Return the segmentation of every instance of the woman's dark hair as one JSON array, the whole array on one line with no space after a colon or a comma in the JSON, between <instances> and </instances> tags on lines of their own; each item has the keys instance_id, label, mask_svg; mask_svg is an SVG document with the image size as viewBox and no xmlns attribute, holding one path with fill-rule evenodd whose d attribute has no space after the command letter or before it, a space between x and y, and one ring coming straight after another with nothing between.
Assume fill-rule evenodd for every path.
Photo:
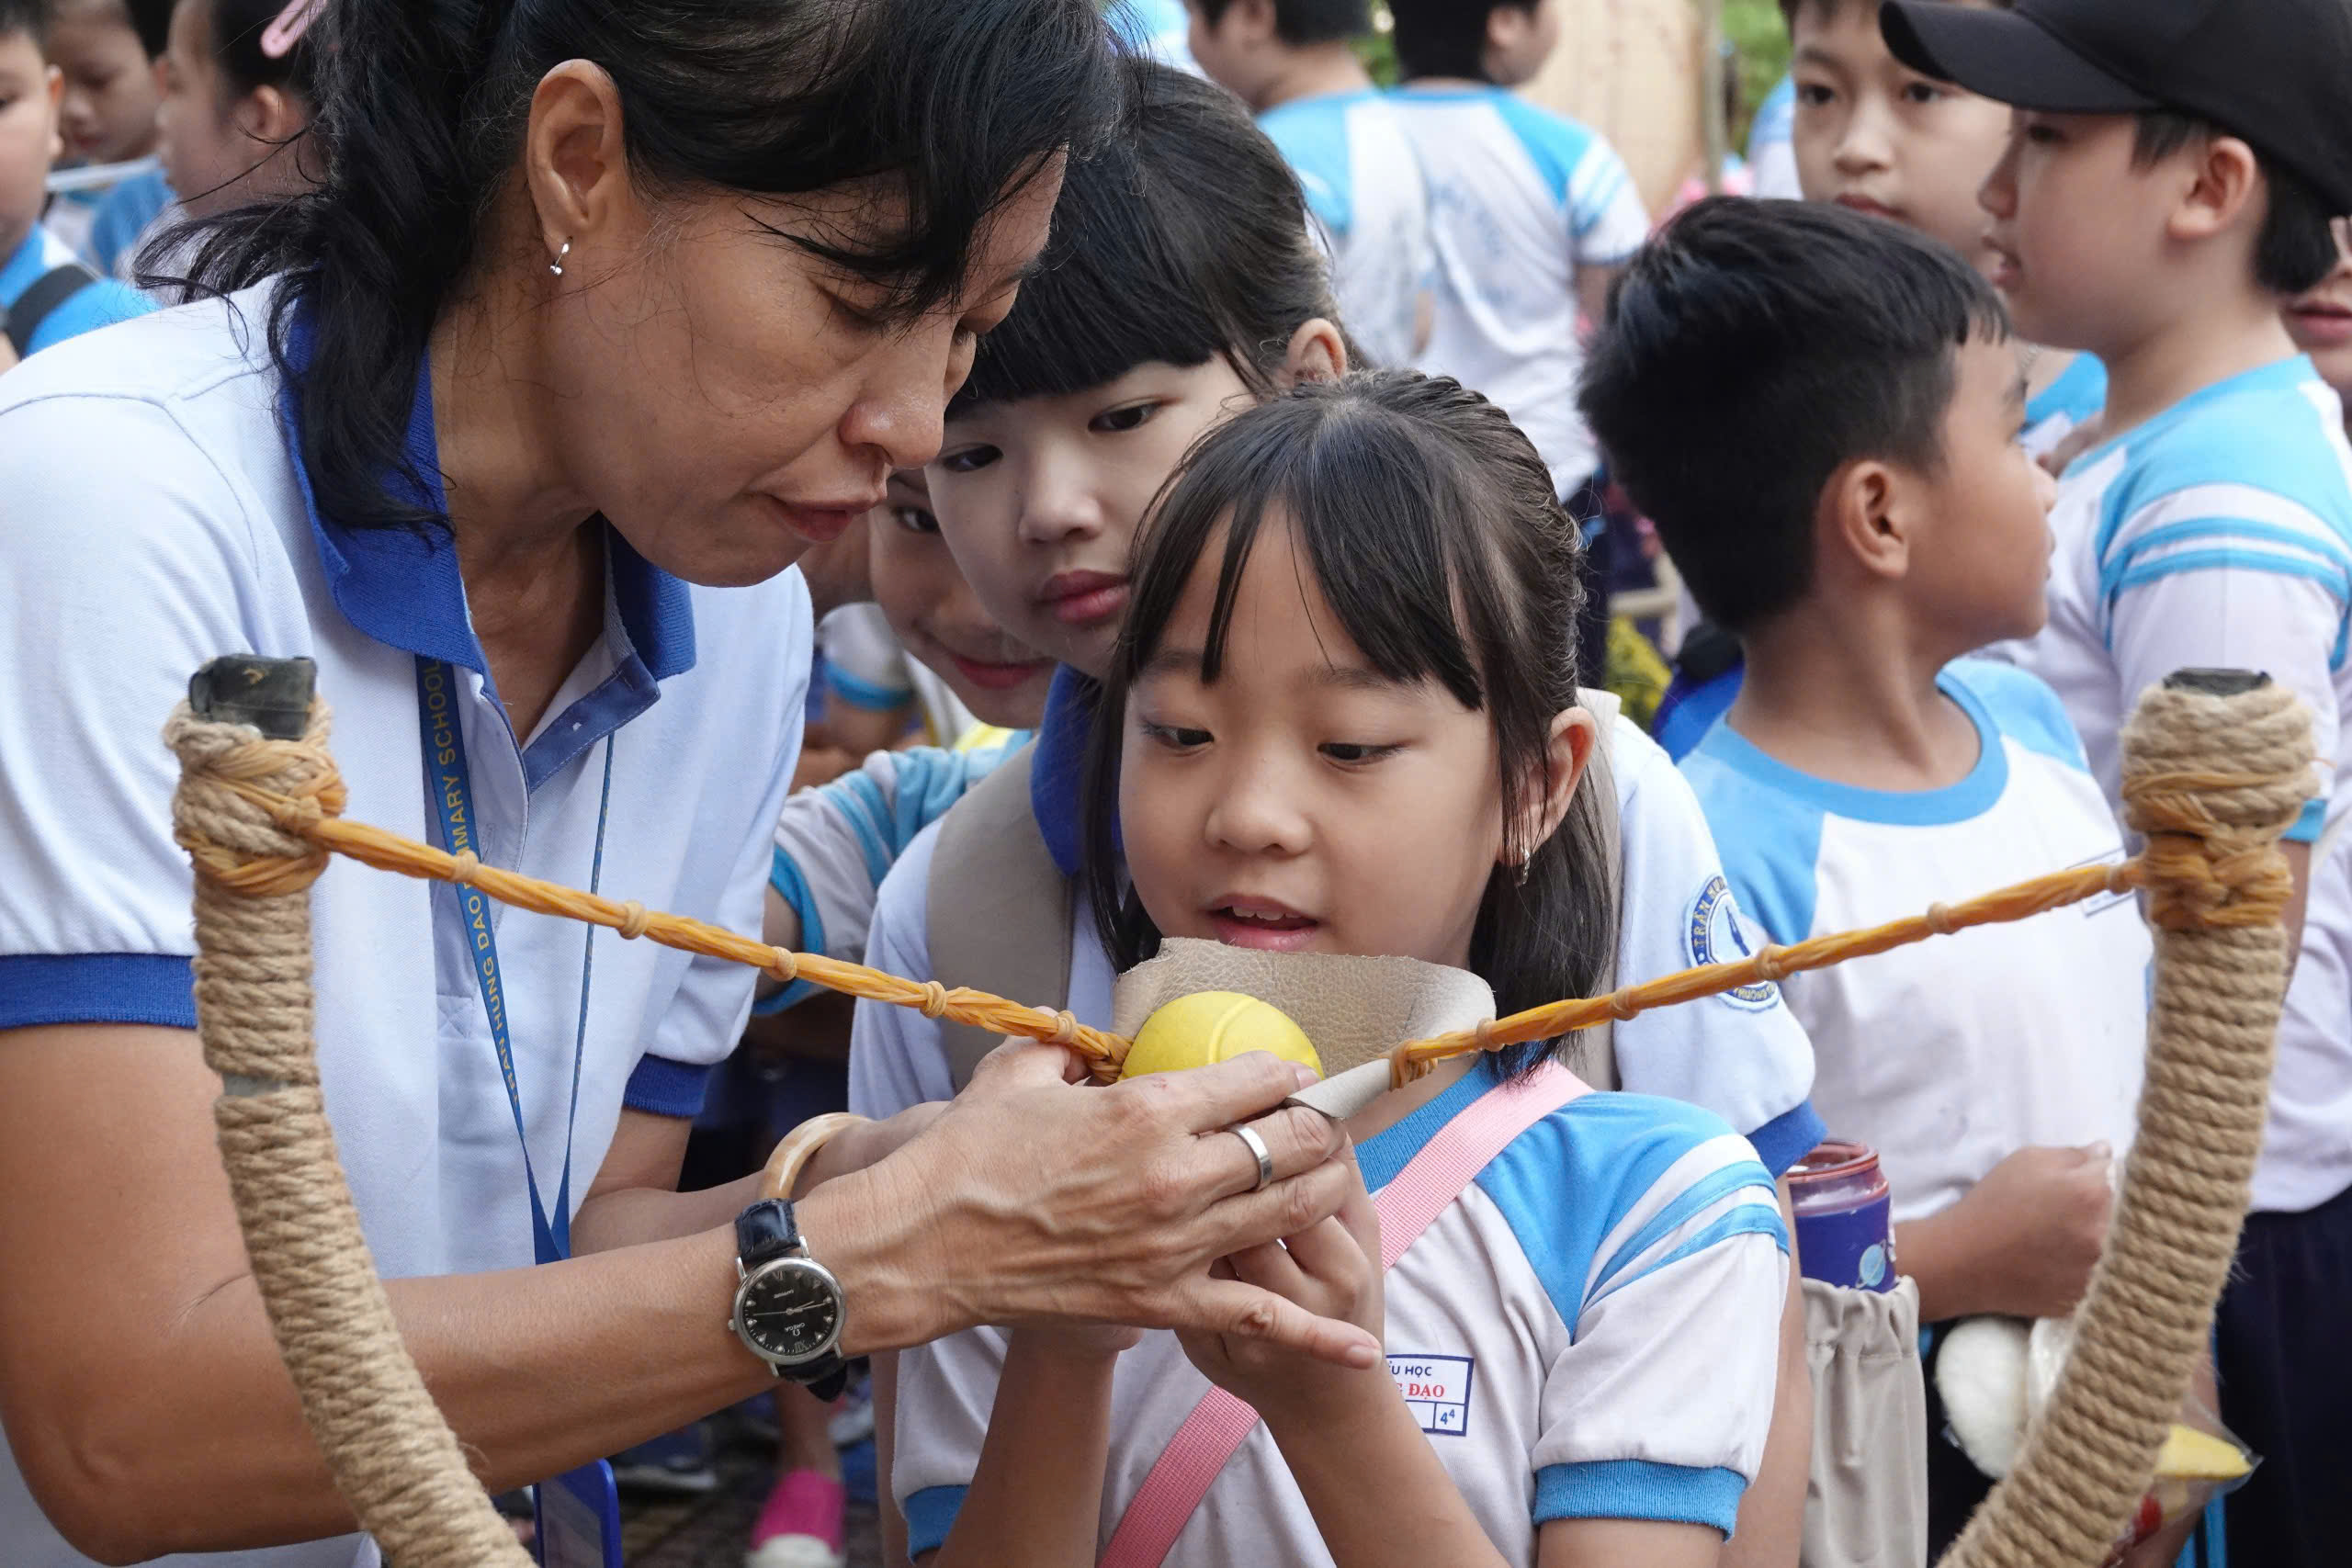
<instances>
[{"instance_id":1,"label":"woman's dark hair","mask_svg":"<svg viewBox=\"0 0 2352 1568\"><path fill-rule=\"evenodd\" d=\"M317 104L313 80L313 51L307 33L281 54L272 58L262 47L262 38L285 7L283 0L208 0L211 9L210 50L231 93L239 98L266 85L298 96L307 107Z\"/></svg>"},{"instance_id":2,"label":"woman's dark hair","mask_svg":"<svg viewBox=\"0 0 2352 1568\"><path fill-rule=\"evenodd\" d=\"M1004 323L984 339L952 410L1083 391L1156 361L1190 368L1221 355L1253 389L1265 393L1297 327L1317 317L1339 319L1296 179L1276 148L1230 94L1201 79L1145 59L1121 61L1127 108L1121 133L1068 173L1046 256Z\"/></svg>"},{"instance_id":3,"label":"woman's dark hair","mask_svg":"<svg viewBox=\"0 0 2352 1568\"><path fill-rule=\"evenodd\" d=\"M1490 876L1472 940L1469 966L1492 985L1502 1013L1592 991L1617 946L1617 925L1596 777L1588 775L1561 826L1539 845L1516 841L1546 783L1551 722L1578 700L1574 634L1580 602L1579 536L1533 446L1496 406L1448 378L1378 370L1305 386L1239 414L1203 440L1170 483L1137 545L1130 604L1091 738L1085 781L1086 885L1107 950L1123 969L1151 954L1160 935L1120 878L1116 818L1125 697L1154 654L1204 554L1221 548L1219 580L1200 673L1211 684L1219 679L1240 578L1271 520L1280 519L1340 626L1376 671L1399 682L1430 682L1494 724L1498 778L1513 858L1526 857L1525 875L1500 867ZM1518 1072L1557 1048L1534 1045L1506 1055L1504 1071Z\"/></svg>"},{"instance_id":4,"label":"woman's dark hair","mask_svg":"<svg viewBox=\"0 0 2352 1568\"><path fill-rule=\"evenodd\" d=\"M2327 203L2308 181L2257 147L2254 152L2267 189L2267 204L2256 241L2253 269L2258 287L2289 297L2307 291L2327 276L2336 265L2337 250ZM2133 162L2138 168L2152 165L2191 143L2231 133L2212 122L2182 112L2158 108L2135 115Z\"/></svg>"},{"instance_id":5,"label":"woman's dark hair","mask_svg":"<svg viewBox=\"0 0 2352 1568\"><path fill-rule=\"evenodd\" d=\"M585 59L609 73L618 92L632 172L653 187L788 197L872 179L904 200L904 220L890 232L789 238L808 254L892 288L891 314L907 319L954 297L977 231L1003 197L1065 148L1084 149L1114 105L1109 34L1088 0L331 0L304 42L313 51L322 185L301 196L209 220L190 270L198 293L228 292L286 273L270 321L271 349L298 404L303 458L320 511L347 527L446 524L420 497L431 493L404 457L404 434L429 332L475 261L487 212L515 162L535 85L558 62ZM296 364L296 319L310 321L308 356Z\"/></svg>"},{"instance_id":6,"label":"woman's dark hair","mask_svg":"<svg viewBox=\"0 0 2352 1568\"><path fill-rule=\"evenodd\" d=\"M1423 77L1451 77L1476 81L1487 79L1486 53L1490 14L1508 6L1524 11L1534 11L1542 0L1391 0L1394 39L1401 74L1407 81Z\"/></svg>"},{"instance_id":7,"label":"woman's dark hair","mask_svg":"<svg viewBox=\"0 0 2352 1568\"><path fill-rule=\"evenodd\" d=\"M1957 350L1973 339L2007 340L2007 312L1989 285L1951 247L1892 221L1823 204L1717 197L1692 205L1639 252L1611 290L1606 321L1587 354L1578 402L1615 475L1648 517L1706 615L1736 634L1760 625L1792 605L1813 583L1815 516L1823 488L1844 463L1876 457L1933 472L1943 460L1943 421L1956 386Z\"/></svg>"}]
</instances>

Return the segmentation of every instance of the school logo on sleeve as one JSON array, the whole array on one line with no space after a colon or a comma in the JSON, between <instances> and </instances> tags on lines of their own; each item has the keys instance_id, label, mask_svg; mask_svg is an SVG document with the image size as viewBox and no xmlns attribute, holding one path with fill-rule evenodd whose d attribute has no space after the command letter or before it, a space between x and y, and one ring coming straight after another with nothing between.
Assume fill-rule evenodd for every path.
<instances>
[{"instance_id":1,"label":"school logo on sleeve","mask_svg":"<svg viewBox=\"0 0 2352 1568\"><path fill-rule=\"evenodd\" d=\"M1390 1371L1408 1406L1426 1434L1457 1436L1465 1434L1475 1362L1473 1358L1451 1355L1391 1353L1387 1358Z\"/></svg>"},{"instance_id":2,"label":"school logo on sleeve","mask_svg":"<svg viewBox=\"0 0 2352 1568\"><path fill-rule=\"evenodd\" d=\"M1740 927L1735 897L1723 876L1712 876L1690 908L1686 929L1686 949L1693 966L1736 962L1753 955ZM1720 999L1744 1010L1761 1012L1779 1005L1779 988L1772 983L1761 981L1723 993Z\"/></svg>"}]
</instances>

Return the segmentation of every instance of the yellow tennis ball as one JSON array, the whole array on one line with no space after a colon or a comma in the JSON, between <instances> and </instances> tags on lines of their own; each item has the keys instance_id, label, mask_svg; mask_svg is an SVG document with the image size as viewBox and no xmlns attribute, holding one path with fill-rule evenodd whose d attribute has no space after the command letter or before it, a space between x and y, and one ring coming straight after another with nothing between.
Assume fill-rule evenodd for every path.
<instances>
[{"instance_id":1,"label":"yellow tennis ball","mask_svg":"<svg viewBox=\"0 0 2352 1568\"><path fill-rule=\"evenodd\" d=\"M1302 1029L1281 1010L1255 998L1227 991L1193 994L1167 1003L1151 1014L1136 1035L1121 1070L1123 1078L1188 1069L1227 1060L1253 1051L1265 1051L1321 1073L1319 1058Z\"/></svg>"}]
</instances>

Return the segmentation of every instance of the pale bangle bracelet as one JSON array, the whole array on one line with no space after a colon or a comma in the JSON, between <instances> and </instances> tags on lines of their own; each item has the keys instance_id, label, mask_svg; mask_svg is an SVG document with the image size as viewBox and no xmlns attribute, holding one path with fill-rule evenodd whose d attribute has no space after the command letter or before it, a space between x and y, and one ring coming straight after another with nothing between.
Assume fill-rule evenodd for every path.
<instances>
[{"instance_id":1,"label":"pale bangle bracelet","mask_svg":"<svg viewBox=\"0 0 2352 1568\"><path fill-rule=\"evenodd\" d=\"M767 1160L761 1179L760 1194L763 1199L790 1199L805 1166L828 1142L850 1127L869 1122L869 1118L844 1111L821 1114L799 1124L779 1141Z\"/></svg>"}]
</instances>

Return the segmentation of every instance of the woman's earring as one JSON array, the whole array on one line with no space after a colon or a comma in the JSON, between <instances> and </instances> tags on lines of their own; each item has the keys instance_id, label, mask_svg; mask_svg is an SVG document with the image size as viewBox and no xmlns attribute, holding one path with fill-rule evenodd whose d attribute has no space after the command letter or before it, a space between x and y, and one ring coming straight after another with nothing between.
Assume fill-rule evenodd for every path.
<instances>
[{"instance_id":1,"label":"woman's earring","mask_svg":"<svg viewBox=\"0 0 2352 1568\"><path fill-rule=\"evenodd\" d=\"M1513 869L1513 886L1522 889L1527 884L1531 871L1532 855L1531 854L1517 861Z\"/></svg>"},{"instance_id":2,"label":"woman's earring","mask_svg":"<svg viewBox=\"0 0 2352 1568\"><path fill-rule=\"evenodd\" d=\"M562 276L565 269L563 264L571 247L571 242L567 240L562 242L559 253L549 265L550 274L558 277Z\"/></svg>"}]
</instances>

